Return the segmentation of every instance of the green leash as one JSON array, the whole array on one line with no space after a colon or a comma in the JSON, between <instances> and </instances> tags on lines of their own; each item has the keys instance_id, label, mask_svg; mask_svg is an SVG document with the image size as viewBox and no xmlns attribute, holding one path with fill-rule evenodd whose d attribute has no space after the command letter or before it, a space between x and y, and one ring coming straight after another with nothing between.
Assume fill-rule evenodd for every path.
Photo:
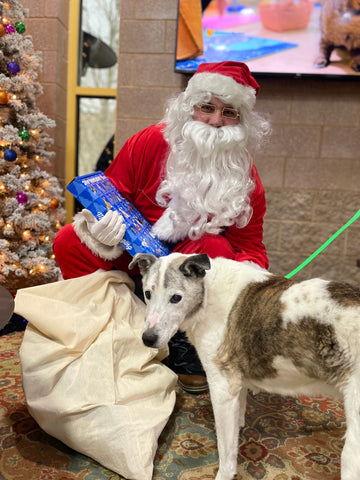
<instances>
[{"instance_id":1,"label":"green leash","mask_svg":"<svg viewBox=\"0 0 360 480\"><path fill-rule=\"evenodd\" d=\"M285 278L289 278L296 274L298 272L308 264L319 254L348 227L358 218L360 217L360 210L358 210L358 212L342 227L334 234L320 247L309 257L301 264L295 269L285 276Z\"/></svg>"}]
</instances>

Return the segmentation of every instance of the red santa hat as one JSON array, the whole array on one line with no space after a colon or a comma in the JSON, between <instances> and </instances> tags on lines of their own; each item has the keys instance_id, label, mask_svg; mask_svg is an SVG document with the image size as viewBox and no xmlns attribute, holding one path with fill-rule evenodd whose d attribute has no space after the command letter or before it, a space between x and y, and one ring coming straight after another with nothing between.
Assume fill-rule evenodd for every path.
<instances>
[{"instance_id":1,"label":"red santa hat","mask_svg":"<svg viewBox=\"0 0 360 480\"><path fill-rule=\"evenodd\" d=\"M226 61L217 63L206 63L200 64L196 72L190 80L186 89L186 94L190 96L203 92L209 92L237 108L246 105L251 108L254 106L256 98L260 88L257 82L252 76L250 71L247 65L241 62Z\"/></svg>"}]
</instances>

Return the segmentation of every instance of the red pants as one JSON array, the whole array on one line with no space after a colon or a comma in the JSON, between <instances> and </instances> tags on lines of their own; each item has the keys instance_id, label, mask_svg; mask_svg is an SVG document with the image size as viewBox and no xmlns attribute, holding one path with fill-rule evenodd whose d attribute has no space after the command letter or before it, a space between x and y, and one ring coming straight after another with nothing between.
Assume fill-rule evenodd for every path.
<instances>
[{"instance_id":1,"label":"red pants","mask_svg":"<svg viewBox=\"0 0 360 480\"><path fill-rule=\"evenodd\" d=\"M138 274L138 270L128 271L128 265L132 258L126 250L119 258L109 261L101 258L93 253L82 243L76 234L72 224L68 224L61 229L57 234L53 243L53 249L64 279L74 278L86 275L94 272L99 269L108 271L112 269L121 270L126 272L133 276ZM220 256L231 259L235 259L235 252L226 238L220 235L210 235L206 234L198 240L194 240L186 239L175 246L172 252L180 252L185 254L200 253L206 253L212 258Z\"/></svg>"}]
</instances>

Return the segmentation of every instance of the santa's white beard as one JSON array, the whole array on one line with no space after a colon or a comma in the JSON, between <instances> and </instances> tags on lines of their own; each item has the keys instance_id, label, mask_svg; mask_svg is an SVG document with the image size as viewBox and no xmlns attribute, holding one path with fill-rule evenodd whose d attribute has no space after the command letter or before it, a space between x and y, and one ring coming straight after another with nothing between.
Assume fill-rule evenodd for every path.
<instances>
[{"instance_id":1,"label":"santa's white beard","mask_svg":"<svg viewBox=\"0 0 360 480\"><path fill-rule=\"evenodd\" d=\"M153 230L158 238L176 243L188 237L192 239L200 238L204 233L217 234L225 228L235 223L240 227L245 226L251 217L252 209L250 205L249 196L254 187L254 181L250 178L251 166L251 160L246 147L247 137L246 133L241 125L216 128L199 121L190 121L185 123L178 138L170 142L170 152L167 163L166 177L161 184L157 193L157 200L160 205L167 207L163 215L154 226Z\"/></svg>"}]
</instances>

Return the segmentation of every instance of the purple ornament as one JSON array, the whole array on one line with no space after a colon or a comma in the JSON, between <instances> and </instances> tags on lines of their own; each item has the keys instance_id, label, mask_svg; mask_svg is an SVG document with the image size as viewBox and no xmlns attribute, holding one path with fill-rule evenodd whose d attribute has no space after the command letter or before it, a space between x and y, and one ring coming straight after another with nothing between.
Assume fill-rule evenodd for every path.
<instances>
[{"instance_id":1,"label":"purple ornament","mask_svg":"<svg viewBox=\"0 0 360 480\"><path fill-rule=\"evenodd\" d=\"M4 159L7 161L12 162L16 160L17 159L17 155L16 151L12 149L9 149L4 152Z\"/></svg>"},{"instance_id":2,"label":"purple ornament","mask_svg":"<svg viewBox=\"0 0 360 480\"><path fill-rule=\"evenodd\" d=\"M11 24L10 23L6 25L5 26L5 30L6 34L12 34L16 32L16 28Z\"/></svg>"},{"instance_id":3,"label":"purple ornament","mask_svg":"<svg viewBox=\"0 0 360 480\"><path fill-rule=\"evenodd\" d=\"M16 198L18 202L18 203L23 204L23 205L27 203L28 199L28 197L25 193L21 192L20 191L17 195L16 193Z\"/></svg>"},{"instance_id":4,"label":"purple ornament","mask_svg":"<svg viewBox=\"0 0 360 480\"><path fill-rule=\"evenodd\" d=\"M18 63L16 62L10 62L7 64L7 68L8 72L14 75L15 75L20 72L20 67Z\"/></svg>"}]
</instances>

